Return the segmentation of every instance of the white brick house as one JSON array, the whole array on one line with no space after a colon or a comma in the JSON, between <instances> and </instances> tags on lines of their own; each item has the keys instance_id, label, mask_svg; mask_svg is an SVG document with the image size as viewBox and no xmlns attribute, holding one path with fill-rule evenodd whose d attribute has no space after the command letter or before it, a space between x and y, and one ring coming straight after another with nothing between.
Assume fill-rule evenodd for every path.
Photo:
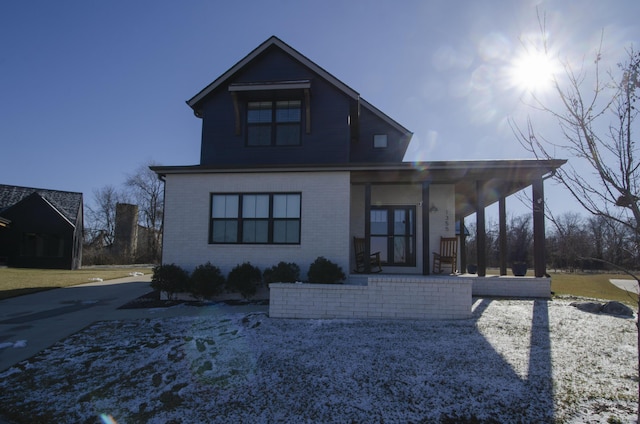
<instances>
[{"instance_id":1,"label":"white brick house","mask_svg":"<svg viewBox=\"0 0 640 424\"><path fill-rule=\"evenodd\" d=\"M331 258L345 270L349 269L349 174L345 172L293 172L251 173L247 172L234 174L222 173L200 174L177 174L166 179L165 198L165 217L163 262L179 264L187 269L192 269L199 265L210 261L220 267L227 274L235 265L247 261L263 269L282 261L298 263L303 271L316 256ZM274 193L281 192L284 186L287 192L301 193L301 218L303 225L299 244L275 244L267 246L260 244L226 244L222 245L209 243L209 224L211 213L210 194L223 188L226 193Z\"/></svg>"},{"instance_id":2,"label":"white brick house","mask_svg":"<svg viewBox=\"0 0 640 424\"><path fill-rule=\"evenodd\" d=\"M364 237L367 252L381 251L384 274L429 275L432 255L442 236L456 236L456 223L463 223L466 216L476 213L479 231L484 229L484 208L532 185L534 202L535 276L544 276L544 250L543 179L563 164L562 160L539 161L535 160L460 161L408 163L402 160L413 133L361 98L358 93L276 37L272 36L187 102L203 123L200 164L187 166L155 166L151 168L165 181L165 208L162 262L177 264L189 270L208 261L227 272L238 264L248 261L262 269L284 261L297 263L304 274L316 257L323 256L341 266L347 274L354 269L353 237ZM486 275L484 253L481 248L477 260L479 277ZM461 256L458 269L464 269L464 260ZM506 219L501 207L500 220Z\"/></svg>"}]
</instances>

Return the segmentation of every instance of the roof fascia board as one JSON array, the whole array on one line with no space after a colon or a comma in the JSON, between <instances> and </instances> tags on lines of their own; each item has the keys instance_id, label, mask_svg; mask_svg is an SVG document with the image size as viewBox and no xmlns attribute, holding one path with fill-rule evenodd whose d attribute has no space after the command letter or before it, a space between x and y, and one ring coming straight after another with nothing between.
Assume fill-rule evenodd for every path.
<instances>
[{"instance_id":1,"label":"roof fascia board","mask_svg":"<svg viewBox=\"0 0 640 424\"><path fill-rule=\"evenodd\" d=\"M187 104L192 108L206 96L217 88L238 71L245 66L271 46L275 45L300 62L345 93L349 96L355 99L359 99L359 94L348 86L336 78L319 66L294 49L275 36L272 36L255 49L188 101Z\"/></svg>"},{"instance_id":2,"label":"roof fascia board","mask_svg":"<svg viewBox=\"0 0 640 424\"><path fill-rule=\"evenodd\" d=\"M55 205L48 200L41 194L37 192L33 192L16 203L5 209L3 212L4 213L20 205L25 202L29 199L34 196L42 201L51 209L73 228L76 228L75 224L70 221Z\"/></svg>"},{"instance_id":3,"label":"roof fascia board","mask_svg":"<svg viewBox=\"0 0 640 424\"><path fill-rule=\"evenodd\" d=\"M44 197L42 196L38 193L36 193L50 208L54 211L65 221L73 228L75 229L76 225L69 220L59 209Z\"/></svg>"},{"instance_id":4,"label":"roof fascia board","mask_svg":"<svg viewBox=\"0 0 640 424\"><path fill-rule=\"evenodd\" d=\"M533 159L514 159L511 160L450 161L424 162L407 162L383 164L340 164L313 166L296 165L290 166L270 166L242 168L232 167L203 167L199 165L189 166L153 166L149 168L159 174L183 174L206 173L237 173L286 172L326 172L349 171L403 171L456 170L515 169L538 169L542 168L557 169L568 161L564 159L539 160Z\"/></svg>"}]
</instances>

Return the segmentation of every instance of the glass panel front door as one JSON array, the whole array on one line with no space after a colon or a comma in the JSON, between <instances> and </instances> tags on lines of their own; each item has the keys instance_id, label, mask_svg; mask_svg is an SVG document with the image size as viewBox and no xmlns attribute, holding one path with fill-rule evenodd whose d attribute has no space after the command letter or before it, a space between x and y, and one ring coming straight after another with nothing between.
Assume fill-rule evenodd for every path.
<instances>
[{"instance_id":1,"label":"glass panel front door","mask_svg":"<svg viewBox=\"0 0 640 424\"><path fill-rule=\"evenodd\" d=\"M382 262L386 262L386 258L388 257L388 246L389 228L388 211L383 209L371 209L371 231L370 246L371 252L380 252Z\"/></svg>"},{"instance_id":2,"label":"glass panel front door","mask_svg":"<svg viewBox=\"0 0 640 424\"><path fill-rule=\"evenodd\" d=\"M388 206L386 207L376 207L371 209L371 252L380 252L382 262L387 265L400 266L415 266L415 207L409 206Z\"/></svg>"}]
</instances>

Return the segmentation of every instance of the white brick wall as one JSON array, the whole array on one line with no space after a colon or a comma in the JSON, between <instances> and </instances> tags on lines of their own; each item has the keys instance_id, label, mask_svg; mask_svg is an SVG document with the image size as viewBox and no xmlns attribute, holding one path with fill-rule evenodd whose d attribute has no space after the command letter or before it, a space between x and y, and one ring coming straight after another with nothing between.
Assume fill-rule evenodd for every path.
<instances>
[{"instance_id":1,"label":"white brick wall","mask_svg":"<svg viewBox=\"0 0 640 424\"><path fill-rule=\"evenodd\" d=\"M270 284L270 299L269 316L276 318L309 318L313 319L352 318L436 319L462 319L471 317L472 293L472 279L413 276L370 276L367 286L319 284L292 284L278 283Z\"/></svg>"},{"instance_id":2,"label":"white brick wall","mask_svg":"<svg viewBox=\"0 0 640 424\"><path fill-rule=\"evenodd\" d=\"M290 172L274 173L192 174L170 174L166 176L165 195L165 216L163 246L163 262L177 264L189 270L208 261L219 267L225 275L236 265L248 261L262 270L283 261L299 264L304 279L310 263L318 256L323 256L341 266L345 273L349 273L349 231L350 177L348 172ZM302 192L301 219L301 244L281 246L275 245L215 245L207 243L210 218L210 196L212 192L246 193L267 192Z\"/></svg>"}]
</instances>

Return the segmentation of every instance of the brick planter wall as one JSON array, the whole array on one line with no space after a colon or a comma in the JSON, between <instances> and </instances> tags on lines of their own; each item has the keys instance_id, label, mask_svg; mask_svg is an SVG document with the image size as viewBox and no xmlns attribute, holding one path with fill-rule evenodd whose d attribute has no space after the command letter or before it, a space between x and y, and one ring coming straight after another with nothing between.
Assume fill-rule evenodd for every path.
<instances>
[{"instance_id":1,"label":"brick planter wall","mask_svg":"<svg viewBox=\"0 0 640 424\"><path fill-rule=\"evenodd\" d=\"M353 318L435 319L465 319L471 317L472 293L472 279L452 278L432 278L420 276L377 276L368 278L368 285L295 284L277 283L269 284L270 294L269 316L276 318L310 318L314 319Z\"/></svg>"}]
</instances>

